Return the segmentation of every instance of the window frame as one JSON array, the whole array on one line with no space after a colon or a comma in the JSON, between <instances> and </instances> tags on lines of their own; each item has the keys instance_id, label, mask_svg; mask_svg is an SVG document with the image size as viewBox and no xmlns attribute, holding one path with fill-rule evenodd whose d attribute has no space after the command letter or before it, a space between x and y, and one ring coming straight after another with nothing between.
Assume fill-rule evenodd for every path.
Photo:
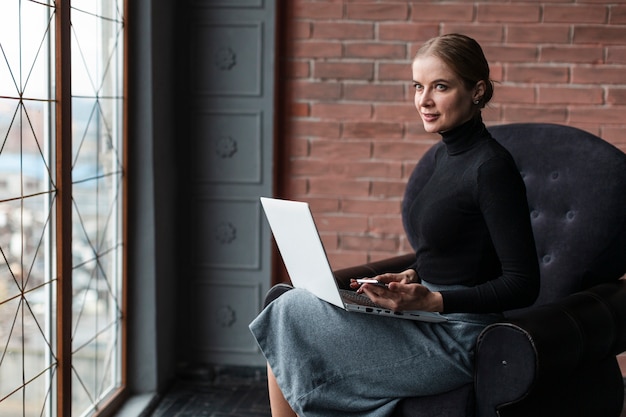
<instances>
[{"instance_id":1,"label":"window frame","mask_svg":"<svg viewBox=\"0 0 626 417\"><path fill-rule=\"evenodd\" d=\"M56 213L57 311L57 375L56 416L71 415L72 395L72 289L72 227L72 96L71 9L71 0L56 0L55 33L56 108L56 141L57 209ZM121 324L121 384L103 401L97 404L93 416L104 417L112 415L128 396L127 381L127 311L128 287L127 283L128 245L128 78L128 32L127 21L129 1L123 0L124 23L123 46L122 146L123 150L122 201L122 247L121 307L122 311Z\"/></svg>"}]
</instances>

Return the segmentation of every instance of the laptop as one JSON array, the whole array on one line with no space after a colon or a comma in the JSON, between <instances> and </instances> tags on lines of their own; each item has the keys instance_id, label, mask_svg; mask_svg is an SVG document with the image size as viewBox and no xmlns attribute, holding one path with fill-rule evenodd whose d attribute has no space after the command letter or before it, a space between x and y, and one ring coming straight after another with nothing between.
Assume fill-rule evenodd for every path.
<instances>
[{"instance_id":1,"label":"laptop","mask_svg":"<svg viewBox=\"0 0 626 417\"><path fill-rule=\"evenodd\" d=\"M308 203L304 202L261 197L260 200L287 271L295 288L306 289L321 299L340 308L349 311L436 323L448 321L446 317L434 312L418 311L401 311L397 312L375 304L367 296L348 290L339 289L316 226Z\"/></svg>"}]
</instances>

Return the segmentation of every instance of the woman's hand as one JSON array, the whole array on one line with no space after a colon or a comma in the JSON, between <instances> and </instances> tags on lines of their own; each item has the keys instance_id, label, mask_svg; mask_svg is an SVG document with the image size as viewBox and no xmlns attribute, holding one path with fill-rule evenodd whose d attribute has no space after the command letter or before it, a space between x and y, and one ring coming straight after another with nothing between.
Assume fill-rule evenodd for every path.
<instances>
[{"instance_id":1,"label":"woman's hand","mask_svg":"<svg viewBox=\"0 0 626 417\"><path fill-rule=\"evenodd\" d=\"M351 280L351 287L357 289L357 293L362 293L368 296L371 300L380 305L395 311L417 310L439 312L443 312L443 301L440 292L432 292L426 287L417 283L418 279L416 271L411 269L398 273L388 273L372 277L387 286L382 286L374 284L358 284L355 280Z\"/></svg>"}]
</instances>

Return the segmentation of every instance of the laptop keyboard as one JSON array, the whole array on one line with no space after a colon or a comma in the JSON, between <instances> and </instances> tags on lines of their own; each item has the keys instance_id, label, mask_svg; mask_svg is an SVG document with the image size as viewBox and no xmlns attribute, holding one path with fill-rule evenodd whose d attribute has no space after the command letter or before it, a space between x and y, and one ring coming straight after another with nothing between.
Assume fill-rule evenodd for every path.
<instances>
[{"instance_id":1,"label":"laptop keyboard","mask_svg":"<svg viewBox=\"0 0 626 417\"><path fill-rule=\"evenodd\" d=\"M364 306L373 307L381 307L375 303L370 299L366 296L361 294L357 294L356 292L349 290L340 289L339 291L342 298L349 303L356 304Z\"/></svg>"}]
</instances>

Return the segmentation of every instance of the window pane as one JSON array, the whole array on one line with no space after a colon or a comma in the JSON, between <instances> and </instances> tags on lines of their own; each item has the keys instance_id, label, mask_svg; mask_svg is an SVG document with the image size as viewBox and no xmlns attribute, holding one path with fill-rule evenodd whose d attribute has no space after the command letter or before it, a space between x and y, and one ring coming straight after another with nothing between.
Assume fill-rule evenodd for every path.
<instances>
[{"instance_id":1,"label":"window pane","mask_svg":"<svg viewBox=\"0 0 626 417\"><path fill-rule=\"evenodd\" d=\"M55 297L54 248L52 244L55 194L53 152L51 145L54 141L53 119L55 106L52 88L55 74L51 71L52 61L53 10L47 2L4 0L0 6L0 95L4 96L0 101L0 416L51 415L56 384Z\"/></svg>"},{"instance_id":2,"label":"window pane","mask_svg":"<svg viewBox=\"0 0 626 417\"><path fill-rule=\"evenodd\" d=\"M122 76L123 38L122 1L102 1L72 2L72 103L73 119L72 166L73 196L73 283L72 386L73 390L72 415L85 415L98 408L98 403L121 385L121 325L122 315L121 296L122 230L121 226L123 157L122 150L122 113L123 81Z\"/></svg>"}]
</instances>

